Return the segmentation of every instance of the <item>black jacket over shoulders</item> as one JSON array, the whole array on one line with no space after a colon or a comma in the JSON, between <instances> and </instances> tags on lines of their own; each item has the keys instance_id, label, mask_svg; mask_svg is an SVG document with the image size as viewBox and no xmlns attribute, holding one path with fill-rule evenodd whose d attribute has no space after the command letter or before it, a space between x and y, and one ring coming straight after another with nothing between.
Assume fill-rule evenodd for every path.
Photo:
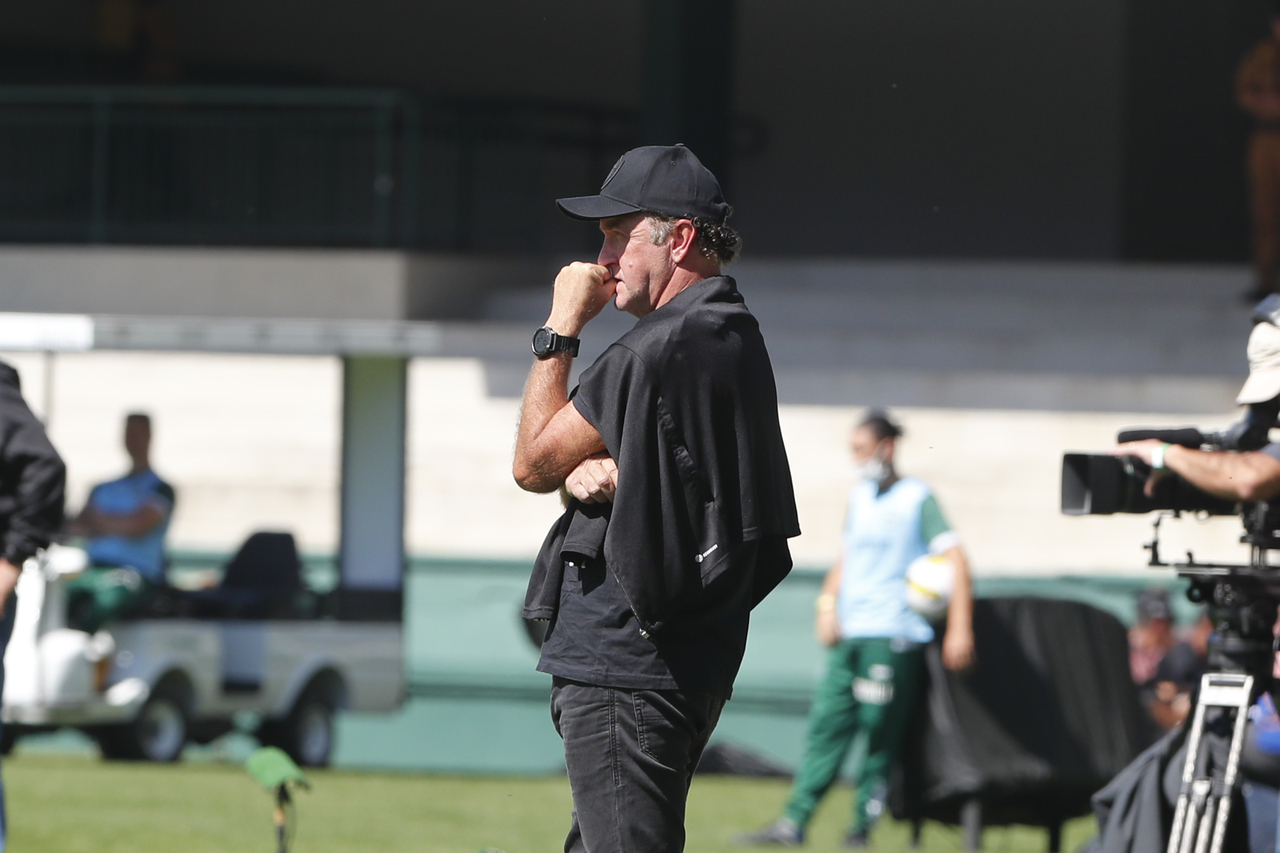
<instances>
[{"instance_id":1,"label":"black jacket over shoulders","mask_svg":"<svg viewBox=\"0 0 1280 853\"><path fill-rule=\"evenodd\" d=\"M751 605L764 596L792 567L785 540L799 533L791 476L781 436L773 372L760 329L731 278L723 275L697 283L642 319L583 373L572 403L597 430L619 469L618 489L612 504L585 505L573 501L544 544L526 599L525 616L551 619L558 603L560 560L573 555L602 560L617 578L643 631L657 631L686 605L695 605L702 590L718 582L746 586ZM745 573L735 558L745 543L759 543L758 565Z\"/></svg>"},{"instance_id":2,"label":"black jacket over shoulders","mask_svg":"<svg viewBox=\"0 0 1280 853\"><path fill-rule=\"evenodd\" d=\"M17 370L5 362L0 362L0 557L20 566L24 561L49 544L51 538L62 527L64 506L65 466L50 442L41 423L33 414L22 397Z\"/></svg>"}]
</instances>

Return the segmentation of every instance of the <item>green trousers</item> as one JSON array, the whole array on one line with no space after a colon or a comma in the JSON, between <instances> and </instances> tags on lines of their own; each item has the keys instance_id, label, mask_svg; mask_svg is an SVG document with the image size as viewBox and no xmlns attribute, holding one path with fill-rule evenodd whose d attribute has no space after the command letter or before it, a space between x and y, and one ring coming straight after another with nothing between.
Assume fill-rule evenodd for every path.
<instances>
[{"instance_id":1,"label":"green trousers","mask_svg":"<svg viewBox=\"0 0 1280 853\"><path fill-rule=\"evenodd\" d=\"M138 612L154 595L157 587L134 570L126 568L92 567L67 583L68 626L93 634L112 620Z\"/></svg>"},{"instance_id":2,"label":"green trousers","mask_svg":"<svg viewBox=\"0 0 1280 853\"><path fill-rule=\"evenodd\" d=\"M816 692L810 714L805 755L794 781L785 816L803 828L808 824L820 800L834 782L851 747L855 750L851 776L856 789L850 832L867 832L883 809L887 777L912 712L922 672L922 647L885 638L845 639L830 650L827 671Z\"/></svg>"}]
</instances>

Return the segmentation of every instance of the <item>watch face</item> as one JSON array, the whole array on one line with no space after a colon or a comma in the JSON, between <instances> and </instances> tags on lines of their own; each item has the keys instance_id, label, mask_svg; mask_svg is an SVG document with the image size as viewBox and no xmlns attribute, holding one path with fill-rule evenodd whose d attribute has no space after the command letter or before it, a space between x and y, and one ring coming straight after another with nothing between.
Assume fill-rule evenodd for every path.
<instances>
[{"instance_id":1,"label":"watch face","mask_svg":"<svg viewBox=\"0 0 1280 853\"><path fill-rule=\"evenodd\" d=\"M547 327L542 327L535 331L532 341L532 347L534 354L540 357L545 357L551 353L551 349L553 337L553 332Z\"/></svg>"}]
</instances>

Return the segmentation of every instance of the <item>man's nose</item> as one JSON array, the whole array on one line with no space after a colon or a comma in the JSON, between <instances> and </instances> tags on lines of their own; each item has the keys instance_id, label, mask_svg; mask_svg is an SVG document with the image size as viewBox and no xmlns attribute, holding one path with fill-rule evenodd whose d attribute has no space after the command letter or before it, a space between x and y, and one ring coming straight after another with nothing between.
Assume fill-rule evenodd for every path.
<instances>
[{"instance_id":1,"label":"man's nose","mask_svg":"<svg viewBox=\"0 0 1280 853\"><path fill-rule=\"evenodd\" d=\"M609 267L611 272L616 271L618 263L620 257L620 253L617 246L611 245L611 240L606 240L601 243L601 248L598 254L597 261L598 265Z\"/></svg>"}]
</instances>

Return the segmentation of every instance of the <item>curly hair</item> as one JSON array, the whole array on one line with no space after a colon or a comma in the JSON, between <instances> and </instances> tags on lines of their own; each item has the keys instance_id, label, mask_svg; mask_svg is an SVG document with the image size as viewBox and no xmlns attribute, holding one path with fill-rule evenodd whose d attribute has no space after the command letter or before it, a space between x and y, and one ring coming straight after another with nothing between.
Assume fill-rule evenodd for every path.
<instances>
[{"instance_id":1,"label":"curly hair","mask_svg":"<svg viewBox=\"0 0 1280 853\"><path fill-rule=\"evenodd\" d=\"M726 224L718 224L704 217L693 217L691 221L696 231L695 245L700 254L707 259L723 266L736 260L741 251L742 239L734 229ZM656 245L663 243L670 235L679 218L650 214L645 214L649 224L651 241ZM732 207L726 217L732 214Z\"/></svg>"}]
</instances>

